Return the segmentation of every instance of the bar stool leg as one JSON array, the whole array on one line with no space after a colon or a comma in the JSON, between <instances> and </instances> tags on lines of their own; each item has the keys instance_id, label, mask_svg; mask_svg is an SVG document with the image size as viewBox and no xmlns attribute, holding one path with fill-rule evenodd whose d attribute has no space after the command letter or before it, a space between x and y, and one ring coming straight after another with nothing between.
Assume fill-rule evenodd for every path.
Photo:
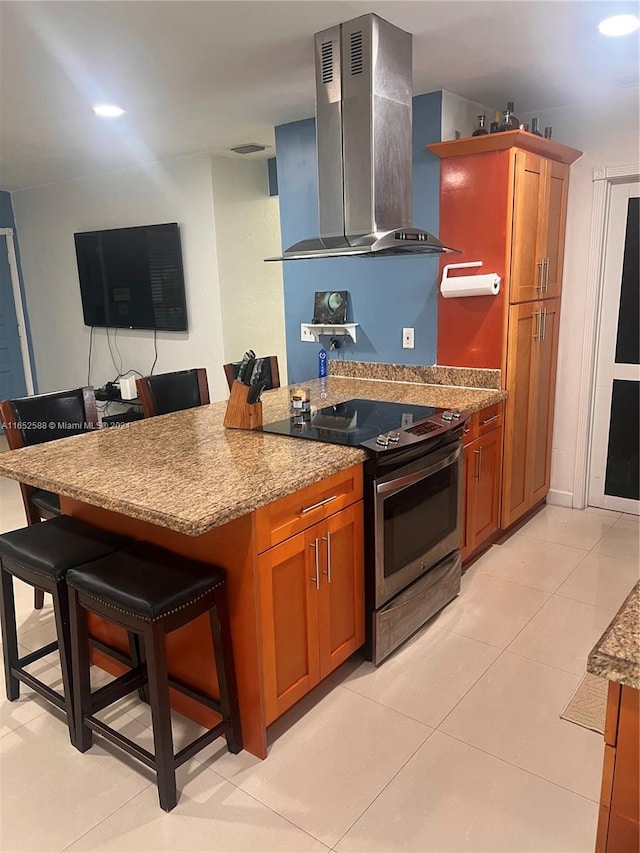
<instances>
[{"instance_id":1,"label":"bar stool leg","mask_svg":"<svg viewBox=\"0 0 640 853\"><path fill-rule=\"evenodd\" d=\"M83 723L85 718L91 714L91 693L89 647L88 616L86 611L79 603L75 588L68 588L69 594L69 605L72 663L72 676L74 687L74 700L75 746L80 752L86 752L93 744L93 731Z\"/></svg>"},{"instance_id":2,"label":"bar stool leg","mask_svg":"<svg viewBox=\"0 0 640 853\"><path fill-rule=\"evenodd\" d=\"M0 587L0 601L5 678L7 699L11 701L18 700L20 693L20 681L11 674L11 668L17 664L18 656L18 650L13 577L0 565L1 582Z\"/></svg>"},{"instance_id":3,"label":"bar stool leg","mask_svg":"<svg viewBox=\"0 0 640 853\"><path fill-rule=\"evenodd\" d=\"M141 637L129 630L128 636L130 655L133 669L146 665L145 649ZM149 705L149 699L148 678L138 690L138 695L141 700Z\"/></svg>"},{"instance_id":4,"label":"bar stool leg","mask_svg":"<svg viewBox=\"0 0 640 853\"><path fill-rule=\"evenodd\" d=\"M215 593L215 604L209 611L212 636L220 696L220 701L224 718L228 726L226 733L227 746L231 753L236 754L242 750L242 736L233 658L231 637L228 613L226 590L222 587Z\"/></svg>"},{"instance_id":5,"label":"bar stool leg","mask_svg":"<svg viewBox=\"0 0 640 853\"><path fill-rule=\"evenodd\" d=\"M165 650L165 631L162 622L148 623L143 638L146 654L149 694L152 718L158 793L161 808L166 811L172 810L177 802L177 793L175 767L169 698L169 686Z\"/></svg>"},{"instance_id":6,"label":"bar stool leg","mask_svg":"<svg viewBox=\"0 0 640 853\"><path fill-rule=\"evenodd\" d=\"M65 700L65 708L67 715L71 744L75 745L76 737L75 712L73 705L72 669L70 625L67 615L69 611L69 593L65 582L59 582L52 593L59 654Z\"/></svg>"}]
</instances>

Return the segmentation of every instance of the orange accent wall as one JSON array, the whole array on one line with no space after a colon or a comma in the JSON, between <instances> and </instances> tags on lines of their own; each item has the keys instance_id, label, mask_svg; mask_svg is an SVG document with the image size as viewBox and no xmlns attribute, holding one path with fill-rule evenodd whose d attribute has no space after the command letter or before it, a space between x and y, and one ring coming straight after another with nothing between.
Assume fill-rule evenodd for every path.
<instances>
[{"instance_id":1,"label":"orange accent wall","mask_svg":"<svg viewBox=\"0 0 640 853\"><path fill-rule=\"evenodd\" d=\"M445 299L438 293L438 364L482 368L501 368L503 346L503 316L508 285L506 270L509 187L509 151L497 151L449 158L441 161L440 238L444 244L463 250L461 255L442 257L440 271L447 262L455 263L482 260L484 265L475 273L498 273L502 278L498 296L488 296ZM475 274L473 270L452 271L452 275Z\"/></svg>"}]
</instances>

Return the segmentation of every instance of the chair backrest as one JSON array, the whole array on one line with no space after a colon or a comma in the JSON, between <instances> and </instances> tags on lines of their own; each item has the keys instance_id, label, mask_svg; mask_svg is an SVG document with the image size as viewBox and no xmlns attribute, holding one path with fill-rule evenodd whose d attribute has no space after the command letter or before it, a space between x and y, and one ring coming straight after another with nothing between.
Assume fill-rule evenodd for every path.
<instances>
[{"instance_id":1,"label":"chair backrest","mask_svg":"<svg viewBox=\"0 0 640 853\"><path fill-rule=\"evenodd\" d=\"M209 404L209 392L207 380L206 369L198 368L144 377L136 380L137 393L142 403L144 417L146 418L183 410Z\"/></svg>"},{"instance_id":2,"label":"chair backrest","mask_svg":"<svg viewBox=\"0 0 640 853\"><path fill-rule=\"evenodd\" d=\"M97 428L98 422L96 402L93 387L86 386L81 388L0 401L0 415L10 449L30 446L84 433Z\"/></svg>"},{"instance_id":3,"label":"chair backrest","mask_svg":"<svg viewBox=\"0 0 640 853\"><path fill-rule=\"evenodd\" d=\"M263 358L262 380L266 382L266 391L280 387L280 380L277 356L269 356ZM223 365L229 389L231 389L233 383L237 377L241 362L234 362Z\"/></svg>"},{"instance_id":4,"label":"chair backrest","mask_svg":"<svg viewBox=\"0 0 640 853\"><path fill-rule=\"evenodd\" d=\"M0 417L9 448L17 449L84 433L97 428L98 422L96 402L93 387L87 386L81 388L0 401ZM20 483L21 492L28 526L38 523L42 515L41 510L30 502L31 495L38 490L24 483Z\"/></svg>"}]
</instances>

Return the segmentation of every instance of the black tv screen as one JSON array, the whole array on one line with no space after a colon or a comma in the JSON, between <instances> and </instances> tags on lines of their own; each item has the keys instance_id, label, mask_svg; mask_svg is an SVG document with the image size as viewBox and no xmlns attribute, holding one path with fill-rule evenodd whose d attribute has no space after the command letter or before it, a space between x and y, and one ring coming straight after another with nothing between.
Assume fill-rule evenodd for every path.
<instances>
[{"instance_id":1,"label":"black tv screen","mask_svg":"<svg viewBox=\"0 0 640 853\"><path fill-rule=\"evenodd\" d=\"M77 233L74 236L85 325L91 326L178 331L187 331L187 319L183 271L179 229L176 223Z\"/></svg>"}]
</instances>

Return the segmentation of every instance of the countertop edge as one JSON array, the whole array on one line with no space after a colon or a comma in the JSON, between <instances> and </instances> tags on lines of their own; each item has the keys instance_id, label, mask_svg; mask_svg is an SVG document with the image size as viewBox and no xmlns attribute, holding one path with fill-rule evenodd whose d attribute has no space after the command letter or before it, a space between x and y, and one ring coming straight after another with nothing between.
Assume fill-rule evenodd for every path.
<instances>
[{"instance_id":1,"label":"countertop edge","mask_svg":"<svg viewBox=\"0 0 640 853\"><path fill-rule=\"evenodd\" d=\"M615 638L620 642L619 633L633 632L634 628L638 629L638 622L640 615L637 611L640 598L640 582L637 582L627 596L605 631L594 646L587 659L587 671L593 674L614 682L636 689L640 689L640 650L636 648L636 659L632 660L606 652L602 648L609 640L612 635L619 635ZM629 640L633 645L633 636Z\"/></svg>"}]
</instances>

